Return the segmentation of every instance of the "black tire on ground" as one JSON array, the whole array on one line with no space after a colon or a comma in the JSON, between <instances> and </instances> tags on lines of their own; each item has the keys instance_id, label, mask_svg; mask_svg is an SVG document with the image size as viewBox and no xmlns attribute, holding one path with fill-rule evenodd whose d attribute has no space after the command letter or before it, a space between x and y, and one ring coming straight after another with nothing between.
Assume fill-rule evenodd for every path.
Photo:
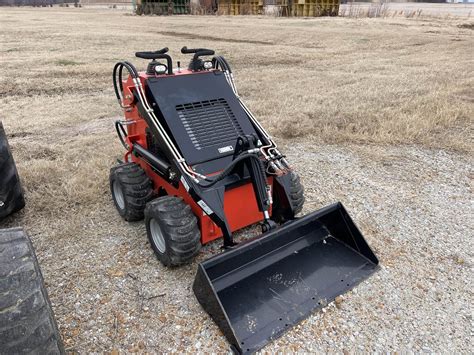
<instances>
[{"instance_id":1,"label":"black tire on ground","mask_svg":"<svg viewBox=\"0 0 474 355\"><path fill-rule=\"evenodd\" d=\"M2 123L0 121L0 220L12 213L13 213L21 209L25 206L25 201L18 174L9 146Z\"/></svg>"},{"instance_id":2,"label":"black tire on ground","mask_svg":"<svg viewBox=\"0 0 474 355\"><path fill-rule=\"evenodd\" d=\"M201 247L201 237L196 218L193 213L190 206L184 202L181 198L174 196L162 196L148 203L145 212L145 221L148 238L151 245L158 259L166 266L175 266L188 263L198 254Z\"/></svg>"},{"instance_id":3,"label":"black tire on ground","mask_svg":"<svg viewBox=\"0 0 474 355\"><path fill-rule=\"evenodd\" d=\"M289 208L286 197L283 197L283 190L278 194L274 195L274 202L273 206L272 219L278 223L283 223L289 220L293 219L294 216L301 212L305 201L304 194L304 188L301 183L299 176L295 172L291 171L290 173L289 202L291 203L292 209Z\"/></svg>"},{"instance_id":4,"label":"black tire on ground","mask_svg":"<svg viewBox=\"0 0 474 355\"><path fill-rule=\"evenodd\" d=\"M304 192L304 188L302 184L301 183L300 178L295 172L291 171L290 173L291 177L290 196L291 203L293 208L294 212L295 215L301 212L305 201Z\"/></svg>"},{"instance_id":5,"label":"black tire on ground","mask_svg":"<svg viewBox=\"0 0 474 355\"><path fill-rule=\"evenodd\" d=\"M22 354L26 353L43 354L64 354L64 349L48 296L45 288L43 279L32 244L25 232L20 228L0 229L0 354Z\"/></svg>"},{"instance_id":6,"label":"black tire on ground","mask_svg":"<svg viewBox=\"0 0 474 355\"><path fill-rule=\"evenodd\" d=\"M152 183L142 168L138 165L134 163L125 163L112 168L110 172L110 187L114 203L120 215L127 221L137 221L143 219L145 209L147 202L151 200L153 196L153 192Z\"/></svg>"}]
</instances>

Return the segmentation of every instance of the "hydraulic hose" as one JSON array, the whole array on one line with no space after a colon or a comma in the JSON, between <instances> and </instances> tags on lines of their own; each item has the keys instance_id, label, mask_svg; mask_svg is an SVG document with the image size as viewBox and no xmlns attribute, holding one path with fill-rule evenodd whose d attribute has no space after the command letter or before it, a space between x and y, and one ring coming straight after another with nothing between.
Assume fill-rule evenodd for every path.
<instances>
[{"instance_id":1,"label":"hydraulic hose","mask_svg":"<svg viewBox=\"0 0 474 355\"><path fill-rule=\"evenodd\" d=\"M122 98L120 94L123 90L122 75L124 66L129 72L130 74L133 78L138 78L138 73L136 69L131 63L125 61L123 62L119 62L115 64L113 71L113 80L114 90L118 101L121 107L124 108L124 107L122 103ZM118 72L118 83L117 80L117 70Z\"/></svg>"},{"instance_id":2,"label":"hydraulic hose","mask_svg":"<svg viewBox=\"0 0 474 355\"><path fill-rule=\"evenodd\" d=\"M239 155L236 159L235 159L219 174L211 179L206 177L206 179L204 179L210 183L206 184L199 183L200 186L204 187L208 187L212 186L223 179L230 174L236 165L237 164L242 161L246 159L255 159L258 161L260 169L263 175L261 176L265 176L265 168L262 161L260 160L256 154L247 153Z\"/></svg>"},{"instance_id":3,"label":"hydraulic hose","mask_svg":"<svg viewBox=\"0 0 474 355\"><path fill-rule=\"evenodd\" d=\"M121 62L115 64L113 71L113 82L115 94L121 106L122 106L122 98L120 94L120 92L123 92L123 88L122 79L121 81L123 65ZM119 86L118 88L117 81L117 71L119 68L119 75L120 77L119 82ZM119 90L120 87L120 91Z\"/></svg>"},{"instance_id":4,"label":"hydraulic hose","mask_svg":"<svg viewBox=\"0 0 474 355\"><path fill-rule=\"evenodd\" d=\"M230 67L223 57L221 56L215 56L213 59L215 69L219 69L219 65L223 71L229 71L227 72L231 73Z\"/></svg>"},{"instance_id":5,"label":"hydraulic hose","mask_svg":"<svg viewBox=\"0 0 474 355\"><path fill-rule=\"evenodd\" d=\"M118 87L116 82L117 78L117 70L124 67L128 70L133 81L135 87L138 100L141 102L151 121L155 126L159 134L172 153L173 157L176 161L183 169L187 175L196 181L198 181L196 177L204 178L203 176L192 171L186 164L184 159L176 148L168 135L159 122L152 109L147 102L145 92L141 83L138 72L132 64L126 61L116 63L116 66L114 67L113 76L115 92L120 105L123 109L127 108L122 105L122 97L118 91Z\"/></svg>"},{"instance_id":6,"label":"hydraulic hose","mask_svg":"<svg viewBox=\"0 0 474 355\"><path fill-rule=\"evenodd\" d=\"M117 134L121 143L127 151L130 147L127 144L125 140L125 139L127 136L127 134L124 129L120 121L118 119L115 123L115 126Z\"/></svg>"},{"instance_id":7,"label":"hydraulic hose","mask_svg":"<svg viewBox=\"0 0 474 355\"><path fill-rule=\"evenodd\" d=\"M221 56L222 57L220 57L223 62L224 62L226 69L229 73L233 73L232 72L231 68L229 64L225 58Z\"/></svg>"},{"instance_id":8,"label":"hydraulic hose","mask_svg":"<svg viewBox=\"0 0 474 355\"><path fill-rule=\"evenodd\" d=\"M132 71L133 71L133 75L131 75L135 78L138 78L139 76L138 72L134 66L134 65L127 61L122 62L124 63L124 64L127 68L128 69Z\"/></svg>"}]
</instances>

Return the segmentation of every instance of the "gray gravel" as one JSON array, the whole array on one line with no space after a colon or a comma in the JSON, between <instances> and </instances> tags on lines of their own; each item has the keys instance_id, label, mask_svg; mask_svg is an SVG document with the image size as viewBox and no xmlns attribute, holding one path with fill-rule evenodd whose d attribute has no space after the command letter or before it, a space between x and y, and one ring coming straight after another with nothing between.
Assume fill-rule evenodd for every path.
<instances>
[{"instance_id":1,"label":"gray gravel","mask_svg":"<svg viewBox=\"0 0 474 355\"><path fill-rule=\"evenodd\" d=\"M310 150L301 144L292 147L289 152L302 175L308 198L313 203L306 206L304 213L336 200L342 201L358 224L380 259L382 269L373 277L345 295L339 307L332 305L324 312L313 316L268 348L275 350L285 344L292 344L298 349L312 351L400 351L409 350L435 352L468 352L472 347L473 324L472 319L472 295L473 209L472 188L473 168L472 159L452 153L409 147L396 148L371 146L331 147L316 147ZM310 165L305 169L300 168L306 164Z\"/></svg>"},{"instance_id":2,"label":"gray gravel","mask_svg":"<svg viewBox=\"0 0 474 355\"><path fill-rule=\"evenodd\" d=\"M411 147L349 146L324 146L307 143L287 143L286 152L301 176L306 189L307 202L304 214L338 200L342 201L379 257L382 267L380 271L322 311L313 315L264 349L268 351L310 351L314 352L381 351L469 352L472 347L473 324L472 311L473 196L472 191L473 165L472 158L455 153ZM107 189L104 185L103 205L82 218L80 224L69 228L63 221L47 228L64 229L64 237L52 239L40 228L29 229L36 247L56 315L68 350L85 353L105 351L140 352L223 352L229 349L223 335L195 300L191 287L197 263L219 251L219 243L205 247L194 264L176 269L165 269L155 258L147 242L143 224L123 222L113 208ZM254 226L239 234L240 238L259 233Z\"/></svg>"}]
</instances>

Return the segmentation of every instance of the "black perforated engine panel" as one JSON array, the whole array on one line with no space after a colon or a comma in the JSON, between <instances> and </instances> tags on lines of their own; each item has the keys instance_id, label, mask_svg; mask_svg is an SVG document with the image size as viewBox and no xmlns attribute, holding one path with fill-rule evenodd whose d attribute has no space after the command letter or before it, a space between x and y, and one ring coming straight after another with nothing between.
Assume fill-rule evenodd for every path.
<instances>
[{"instance_id":1,"label":"black perforated engine panel","mask_svg":"<svg viewBox=\"0 0 474 355\"><path fill-rule=\"evenodd\" d=\"M243 132L238 121L224 98L209 100L187 104L177 105L176 109L183 125L195 148L199 150L212 147L220 147L230 140L235 141Z\"/></svg>"},{"instance_id":2,"label":"black perforated engine panel","mask_svg":"<svg viewBox=\"0 0 474 355\"><path fill-rule=\"evenodd\" d=\"M156 114L164 123L187 162L191 165L218 159L223 164L228 163L234 149L238 135L256 133L254 128L245 112L240 105L232 90L221 72L206 72L196 74L171 76L148 79L147 83L149 99L157 104L155 108ZM221 159L228 155L229 159Z\"/></svg>"}]
</instances>

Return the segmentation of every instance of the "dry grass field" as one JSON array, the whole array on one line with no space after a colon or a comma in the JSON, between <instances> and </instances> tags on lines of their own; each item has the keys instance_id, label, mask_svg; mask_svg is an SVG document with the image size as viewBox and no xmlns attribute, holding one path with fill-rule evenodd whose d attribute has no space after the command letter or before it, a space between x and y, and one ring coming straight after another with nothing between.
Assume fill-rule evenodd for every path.
<instances>
[{"instance_id":1,"label":"dry grass field","mask_svg":"<svg viewBox=\"0 0 474 355\"><path fill-rule=\"evenodd\" d=\"M32 237L67 349L84 353L117 350L124 352L209 351L220 352L227 349L224 338L194 299L190 288L197 264L169 271L159 265L147 243L142 223L127 224L115 213L108 187L108 171L122 152L112 124L121 114L112 90L111 71L116 61L126 59L143 69L147 62L133 57L135 51L169 47L174 59L186 64L189 59L178 52L182 46L212 48L226 57L234 68L238 89L254 113L287 150L308 189L306 213L338 198L345 202L380 257L384 269L340 306L316 315L277 341L269 350L348 351L400 350L467 351L469 345L471 282L472 232L472 171L474 100L474 23L470 19L402 18L372 19L327 18L299 19L244 17L136 17L119 10L60 8L43 9L1 8L0 17L0 115L11 144L26 193L27 209L4 221L0 226L23 225ZM205 248L198 261L205 259L219 247ZM447 266L457 280L446 274L435 281ZM410 294L394 295L393 289L403 292L417 285ZM436 241L428 237L436 233Z\"/></svg>"}]
</instances>

